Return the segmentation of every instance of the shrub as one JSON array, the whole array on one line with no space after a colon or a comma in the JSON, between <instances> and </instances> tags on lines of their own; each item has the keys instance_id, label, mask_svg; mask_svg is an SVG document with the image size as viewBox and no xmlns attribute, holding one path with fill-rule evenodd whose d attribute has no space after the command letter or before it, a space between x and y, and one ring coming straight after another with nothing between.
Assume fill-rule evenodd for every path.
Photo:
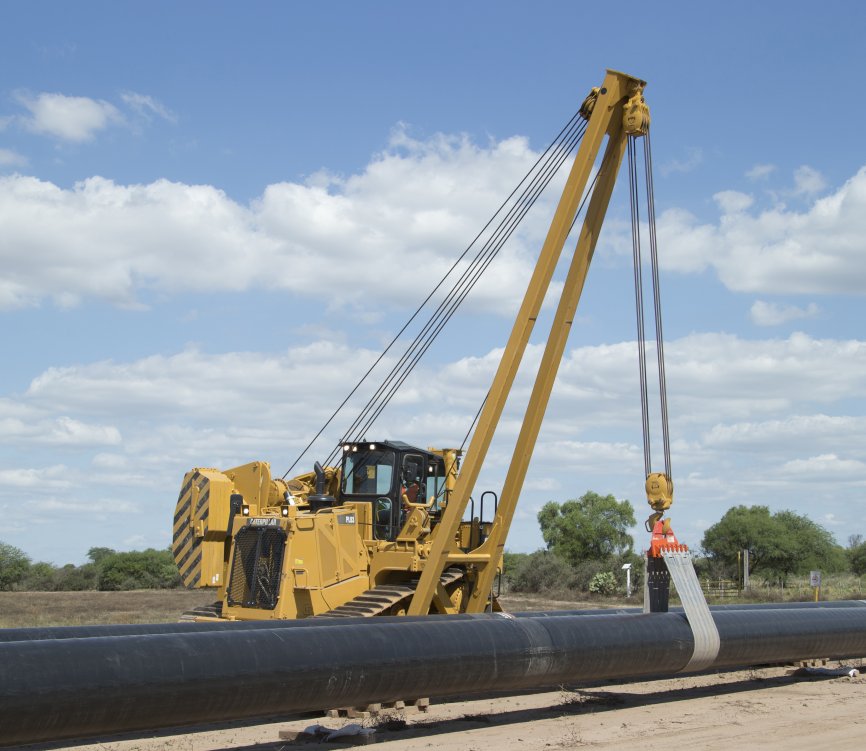
<instances>
[{"instance_id":1,"label":"shrub","mask_svg":"<svg viewBox=\"0 0 866 751\"><path fill-rule=\"evenodd\" d=\"M30 558L21 550L11 545L0 542L0 590L10 590L23 582L30 569Z\"/></svg>"},{"instance_id":2,"label":"shrub","mask_svg":"<svg viewBox=\"0 0 866 751\"><path fill-rule=\"evenodd\" d=\"M574 567L574 586L581 591L585 592L592 591L589 586L596 576L605 571L609 571L611 565L608 560L586 560Z\"/></svg>"},{"instance_id":3,"label":"shrub","mask_svg":"<svg viewBox=\"0 0 866 751\"><path fill-rule=\"evenodd\" d=\"M519 561L511 578L512 590L520 592L541 592L568 589L574 587L574 572L571 566L562 558L548 551L536 551Z\"/></svg>"},{"instance_id":4,"label":"shrub","mask_svg":"<svg viewBox=\"0 0 866 751\"><path fill-rule=\"evenodd\" d=\"M110 554L101 559L98 569L98 586L99 590L160 589L173 588L181 584L179 573L169 550L148 549L143 551Z\"/></svg>"},{"instance_id":5,"label":"shrub","mask_svg":"<svg viewBox=\"0 0 866 751\"><path fill-rule=\"evenodd\" d=\"M52 591L55 589L57 569L54 565L46 562L38 562L31 565L26 575L20 584L20 588L26 591Z\"/></svg>"},{"instance_id":6,"label":"shrub","mask_svg":"<svg viewBox=\"0 0 866 751\"><path fill-rule=\"evenodd\" d=\"M594 575L589 585L589 590L591 593L609 596L615 594L618 587L616 577L611 571L605 571Z\"/></svg>"},{"instance_id":7,"label":"shrub","mask_svg":"<svg viewBox=\"0 0 866 751\"><path fill-rule=\"evenodd\" d=\"M97 589L98 577L98 569L93 563L87 563L77 567L69 563L56 571L55 578L55 589L58 591L84 591Z\"/></svg>"},{"instance_id":8,"label":"shrub","mask_svg":"<svg viewBox=\"0 0 866 751\"><path fill-rule=\"evenodd\" d=\"M513 553L506 550L503 554L502 571L502 576L504 581L508 586L513 588L513 584L514 576L522 562L527 558L529 554L523 553Z\"/></svg>"}]
</instances>

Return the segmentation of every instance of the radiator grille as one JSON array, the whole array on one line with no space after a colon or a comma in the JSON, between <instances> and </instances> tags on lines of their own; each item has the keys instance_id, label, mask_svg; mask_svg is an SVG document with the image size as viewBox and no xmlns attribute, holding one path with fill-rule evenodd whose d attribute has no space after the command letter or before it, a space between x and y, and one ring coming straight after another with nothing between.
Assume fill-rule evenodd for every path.
<instances>
[{"instance_id":1,"label":"radiator grille","mask_svg":"<svg viewBox=\"0 0 866 751\"><path fill-rule=\"evenodd\" d=\"M277 603L286 538L286 533L282 528L266 527L243 527L235 536L234 553L228 591L228 604L265 609L274 609Z\"/></svg>"}]
</instances>

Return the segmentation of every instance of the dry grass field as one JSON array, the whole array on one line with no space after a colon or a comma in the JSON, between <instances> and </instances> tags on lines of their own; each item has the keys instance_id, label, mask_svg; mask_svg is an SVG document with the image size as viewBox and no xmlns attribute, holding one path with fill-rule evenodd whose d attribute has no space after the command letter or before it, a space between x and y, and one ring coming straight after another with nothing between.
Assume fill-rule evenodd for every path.
<instances>
[{"instance_id":1,"label":"dry grass field","mask_svg":"<svg viewBox=\"0 0 866 751\"><path fill-rule=\"evenodd\" d=\"M184 611L215 601L215 590L180 590L142 590L115 592L83 591L69 592L0 592L0 628L140 623L174 622ZM541 610L596 609L640 606L640 598L571 598L561 594L557 600L549 596L518 593L510 593L499 598L504 609L512 612ZM715 603L729 604L762 601L760 597L713 599ZM672 604L678 602L674 596Z\"/></svg>"},{"instance_id":2,"label":"dry grass field","mask_svg":"<svg viewBox=\"0 0 866 751\"><path fill-rule=\"evenodd\" d=\"M176 622L181 613L197 606L212 603L215 599L215 590L180 590L142 590L115 592L83 591L67 592L0 592L0 628L36 627L136 623ZM624 599L620 601L554 600L535 595L513 594L502 598L503 608L512 611L543 610L614 607L630 604Z\"/></svg>"},{"instance_id":3,"label":"dry grass field","mask_svg":"<svg viewBox=\"0 0 866 751\"><path fill-rule=\"evenodd\" d=\"M181 613L196 606L213 602L215 593L209 590L138 590L118 592L80 591L68 592L0 592L0 628L167 622L177 621Z\"/></svg>"}]
</instances>

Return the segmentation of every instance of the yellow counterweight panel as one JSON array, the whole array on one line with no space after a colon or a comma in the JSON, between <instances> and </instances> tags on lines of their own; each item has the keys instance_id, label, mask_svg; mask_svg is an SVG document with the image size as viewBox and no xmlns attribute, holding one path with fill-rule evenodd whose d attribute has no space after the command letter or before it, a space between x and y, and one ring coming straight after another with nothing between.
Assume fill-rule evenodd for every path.
<instances>
[{"instance_id":1,"label":"yellow counterweight panel","mask_svg":"<svg viewBox=\"0 0 866 751\"><path fill-rule=\"evenodd\" d=\"M282 501L281 495L275 487L271 479L270 465L266 462L258 461L225 470L224 474L231 480L237 492L243 495L245 503L250 506L250 515L255 515L264 507L270 505L279 505Z\"/></svg>"},{"instance_id":2,"label":"yellow counterweight panel","mask_svg":"<svg viewBox=\"0 0 866 751\"><path fill-rule=\"evenodd\" d=\"M227 553L225 544L231 533L228 527L230 515L230 501L232 494L240 494L254 516L265 506L276 506L282 503L287 487L282 480L272 480L268 462L251 462L223 471L211 468L196 468L186 474L178 500L174 518L172 552L183 582L189 588L223 586Z\"/></svg>"},{"instance_id":3,"label":"yellow counterweight panel","mask_svg":"<svg viewBox=\"0 0 866 751\"><path fill-rule=\"evenodd\" d=\"M172 552L184 585L190 588L221 586L224 567L225 543L230 510L230 497L234 487L228 477L217 469L197 468L185 474L174 517Z\"/></svg>"}]
</instances>

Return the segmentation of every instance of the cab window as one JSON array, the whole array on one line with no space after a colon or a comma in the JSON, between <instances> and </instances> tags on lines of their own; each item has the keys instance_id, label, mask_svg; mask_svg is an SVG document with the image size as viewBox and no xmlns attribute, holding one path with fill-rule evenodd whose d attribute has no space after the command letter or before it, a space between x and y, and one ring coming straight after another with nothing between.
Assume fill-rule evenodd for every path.
<instances>
[{"instance_id":1,"label":"cab window","mask_svg":"<svg viewBox=\"0 0 866 751\"><path fill-rule=\"evenodd\" d=\"M379 449L368 449L348 452L344 455L342 489L343 494L358 495L386 495L390 493L394 474L395 456L394 451Z\"/></svg>"},{"instance_id":2,"label":"cab window","mask_svg":"<svg viewBox=\"0 0 866 751\"><path fill-rule=\"evenodd\" d=\"M445 473L444 462L440 459L433 458L428 466L427 483L427 496L433 495L435 499L430 509L434 512L438 511L445 499Z\"/></svg>"}]
</instances>

